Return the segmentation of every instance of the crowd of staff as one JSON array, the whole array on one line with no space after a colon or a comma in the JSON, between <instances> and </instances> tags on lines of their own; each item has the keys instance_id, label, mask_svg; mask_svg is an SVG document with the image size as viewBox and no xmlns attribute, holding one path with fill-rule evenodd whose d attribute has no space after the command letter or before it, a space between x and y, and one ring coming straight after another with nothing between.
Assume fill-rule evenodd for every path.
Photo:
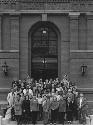
<instances>
[{"instance_id":1,"label":"crowd of staff","mask_svg":"<svg viewBox=\"0 0 93 125\"><path fill-rule=\"evenodd\" d=\"M27 123L31 120L33 124L36 124L37 120L42 120L44 124L45 125L49 123L52 124L56 124L56 122L58 122L62 124L64 124L64 121L66 121L70 124L73 120L78 120L81 122L79 123L84 123L86 121L87 111L88 107L87 102L83 94L78 92L77 90L77 86L75 84L68 80L68 76L66 74L63 79L61 81L57 78L53 80L53 79L48 80L47 78L44 82L42 79L39 79L38 81L28 77L24 80L13 81L10 93L8 93L7 99L8 103L8 107L6 112L5 117L7 117L7 113L8 109L11 109L11 115L10 115L12 120L17 120L17 122L18 124Z\"/></svg>"}]
</instances>

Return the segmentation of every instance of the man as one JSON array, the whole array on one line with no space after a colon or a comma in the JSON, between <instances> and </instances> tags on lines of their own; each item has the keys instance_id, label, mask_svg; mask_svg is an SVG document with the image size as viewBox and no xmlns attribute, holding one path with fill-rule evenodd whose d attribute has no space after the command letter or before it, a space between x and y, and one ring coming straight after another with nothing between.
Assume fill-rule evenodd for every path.
<instances>
[{"instance_id":1,"label":"man","mask_svg":"<svg viewBox=\"0 0 93 125\"><path fill-rule=\"evenodd\" d=\"M58 116L58 112L59 102L57 100L56 96L53 96L53 100L52 98L50 106L51 112L51 122L55 124L56 124L56 122L58 117L56 116Z\"/></svg>"},{"instance_id":2,"label":"man","mask_svg":"<svg viewBox=\"0 0 93 125\"><path fill-rule=\"evenodd\" d=\"M44 125L46 125L48 123L50 110L50 97L48 95L43 102L42 104L43 110L43 117Z\"/></svg>"},{"instance_id":3,"label":"man","mask_svg":"<svg viewBox=\"0 0 93 125\"><path fill-rule=\"evenodd\" d=\"M28 94L27 96L26 94L25 98L22 103L22 111L23 121L25 124L29 123L30 110L30 102Z\"/></svg>"},{"instance_id":4,"label":"man","mask_svg":"<svg viewBox=\"0 0 93 125\"><path fill-rule=\"evenodd\" d=\"M80 93L80 98L79 96L78 101L79 115L79 121L81 124L85 124L86 122L86 116L88 115L88 111L87 113L88 109L87 100L86 99L82 93Z\"/></svg>"},{"instance_id":5,"label":"man","mask_svg":"<svg viewBox=\"0 0 93 125\"><path fill-rule=\"evenodd\" d=\"M16 98L14 107L16 120L17 120L17 125L21 124L22 111L22 102L20 94L18 92L17 97L18 98Z\"/></svg>"},{"instance_id":6,"label":"man","mask_svg":"<svg viewBox=\"0 0 93 125\"><path fill-rule=\"evenodd\" d=\"M73 102L70 97L67 98L66 107L67 119L68 123L70 123L70 125L73 120Z\"/></svg>"},{"instance_id":7,"label":"man","mask_svg":"<svg viewBox=\"0 0 93 125\"><path fill-rule=\"evenodd\" d=\"M36 123L39 110L39 107L38 100L35 95L34 95L32 99L30 101L30 110L32 114L32 123L35 125Z\"/></svg>"},{"instance_id":8,"label":"man","mask_svg":"<svg viewBox=\"0 0 93 125\"><path fill-rule=\"evenodd\" d=\"M65 97L61 96L60 95L59 106L58 114L59 118L59 122L64 125L64 121L66 110L66 102Z\"/></svg>"}]
</instances>

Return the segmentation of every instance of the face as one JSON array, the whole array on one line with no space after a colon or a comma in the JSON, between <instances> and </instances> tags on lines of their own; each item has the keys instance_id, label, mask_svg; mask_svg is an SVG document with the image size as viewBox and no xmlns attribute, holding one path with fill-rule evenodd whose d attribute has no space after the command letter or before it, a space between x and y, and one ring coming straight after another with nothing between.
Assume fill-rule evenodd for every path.
<instances>
[{"instance_id":1,"label":"face","mask_svg":"<svg viewBox=\"0 0 93 125\"><path fill-rule=\"evenodd\" d=\"M14 89L11 89L12 94L14 91Z\"/></svg>"},{"instance_id":2,"label":"face","mask_svg":"<svg viewBox=\"0 0 93 125\"><path fill-rule=\"evenodd\" d=\"M20 99L20 95L17 95L17 99L19 100Z\"/></svg>"},{"instance_id":3,"label":"face","mask_svg":"<svg viewBox=\"0 0 93 125\"><path fill-rule=\"evenodd\" d=\"M23 81L21 84L21 87L25 86L24 85Z\"/></svg>"},{"instance_id":4,"label":"face","mask_svg":"<svg viewBox=\"0 0 93 125\"><path fill-rule=\"evenodd\" d=\"M56 102L57 99L54 95L53 100L55 100Z\"/></svg>"},{"instance_id":5,"label":"face","mask_svg":"<svg viewBox=\"0 0 93 125\"><path fill-rule=\"evenodd\" d=\"M52 92L54 92L54 89L52 89Z\"/></svg>"},{"instance_id":6,"label":"face","mask_svg":"<svg viewBox=\"0 0 93 125\"><path fill-rule=\"evenodd\" d=\"M79 94L81 95L79 96L83 98L85 96L83 94Z\"/></svg>"},{"instance_id":7,"label":"face","mask_svg":"<svg viewBox=\"0 0 93 125\"><path fill-rule=\"evenodd\" d=\"M46 83L48 83L48 79L46 79Z\"/></svg>"},{"instance_id":8,"label":"face","mask_svg":"<svg viewBox=\"0 0 93 125\"><path fill-rule=\"evenodd\" d=\"M26 96L26 100L29 100L29 96Z\"/></svg>"},{"instance_id":9,"label":"face","mask_svg":"<svg viewBox=\"0 0 93 125\"><path fill-rule=\"evenodd\" d=\"M70 90L69 88L68 93L71 93L71 89Z\"/></svg>"}]
</instances>

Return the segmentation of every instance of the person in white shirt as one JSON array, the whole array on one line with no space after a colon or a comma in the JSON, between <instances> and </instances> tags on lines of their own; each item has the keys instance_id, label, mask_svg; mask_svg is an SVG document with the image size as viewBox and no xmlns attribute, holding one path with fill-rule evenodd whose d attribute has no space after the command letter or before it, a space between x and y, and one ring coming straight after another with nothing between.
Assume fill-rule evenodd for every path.
<instances>
[{"instance_id":1,"label":"person in white shirt","mask_svg":"<svg viewBox=\"0 0 93 125\"><path fill-rule=\"evenodd\" d=\"M14 114L15 116L14 110L15 98L15 96L14 89L12 88L10 93L8 93L7 99L9 107L7 111L8 112L8 116L11 116L11 120L14 120ZM9 114L10 113L12 114Z\"/></svg>"},{"instance_id":2,"label":"person in white shirt","mask_svg":"<svg viewBox=\"0 0 93 125\"><path fill-rule=\"evenodd\" d=\"M10 107L13 107L14 106L14 102L15 98L14 89L12 88L10 93L8 93L7 100Z\"/></svg>"}]
</instances>

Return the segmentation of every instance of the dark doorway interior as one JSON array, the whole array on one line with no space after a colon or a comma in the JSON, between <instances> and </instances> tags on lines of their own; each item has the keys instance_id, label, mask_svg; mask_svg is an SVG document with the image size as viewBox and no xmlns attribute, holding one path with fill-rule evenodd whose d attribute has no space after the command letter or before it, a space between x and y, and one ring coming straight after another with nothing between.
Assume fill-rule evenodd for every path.
<instances>
[{"instance_id":1,"label":"dark doorway interior","mask_svg":"<svg viewBox=\"0 0 93 125\"><path fill-rule=\"evenodd\" d=\"M31 48L32 46L31 51L32 49L31 54L32 59L31 66L31 76L36 79L43 78L44 81L47 77L48 79L50 78L54 78L58 76L58 44L57 46L58 40L57 35L55 31L50 27L46 24L43 24L40 26L32 33L31 38Z\"/></svg>"}]
</instances>

